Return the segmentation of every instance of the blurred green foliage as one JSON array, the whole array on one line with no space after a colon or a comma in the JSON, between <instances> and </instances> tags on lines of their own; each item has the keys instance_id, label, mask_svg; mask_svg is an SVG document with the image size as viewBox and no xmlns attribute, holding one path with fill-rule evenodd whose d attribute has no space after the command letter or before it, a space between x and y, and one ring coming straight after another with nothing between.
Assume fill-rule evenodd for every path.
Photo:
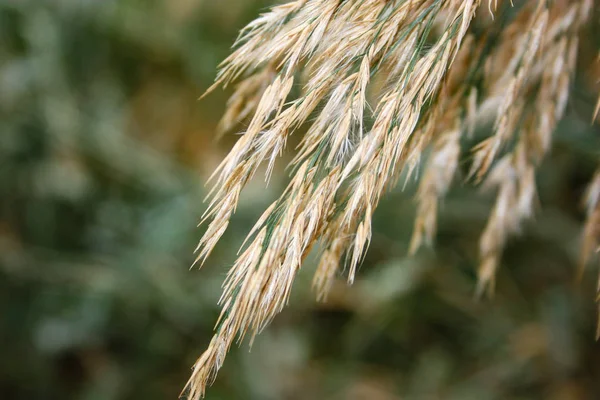
<instances>
[{"instance_id":1,"label":"blurred green foliage","mask_svg":"<svg viewBox=\"0 0 600 400\"><path fill-rule=\"evenodd\" d=\"M260 179L248 188L229 232L201 272L188 270L198 237L205 178L235 137L216 145L211 137L227 95L219 92L200 102L195 101L215 75L218 62L226 56L238 30L270 2L263 0L144 0L2 0L0 12L0 399L175 399L188 378L190 366L208 343L218 312L217 304L222 279L250 225L284 182L281 175L266 191ZM597 162L598 130L587 121L593 101L589 87L578 81L568 118L560 126L554 151L540 172L540 209L536 219L506 250L495 299L479 302L472 300L478 234L482 229L493 197L465 187L456 188L444 205L436 247L413 258L405 257L414 214L412 185L387 197L376 214L374 239L355 286L339 284L327 304L316 304L310 289L312 262L308 262L298 281L290 305L257 340L251 353L245 344L230 354L216 383L208 393L208 399L600 399L600 350L594 340L594 271L587 271L580 283L575 282L579 232L582 216L579 200Z\"/></svg>"}]
</instances>

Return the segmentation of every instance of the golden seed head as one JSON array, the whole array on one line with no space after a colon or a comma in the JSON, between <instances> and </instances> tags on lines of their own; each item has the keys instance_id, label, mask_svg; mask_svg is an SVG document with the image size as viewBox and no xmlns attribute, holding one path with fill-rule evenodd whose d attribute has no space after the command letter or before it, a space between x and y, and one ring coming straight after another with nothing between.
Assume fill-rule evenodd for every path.
<instances>
[{"instance_id":1,"label":"golden seed head","mask_svg":"<svg viewBox=\"0 0 600 400\"><path fill-rule=\"evenodd\" d=\"M491 121L492 133L473 147L470 174L485 188L496 191L496 199L479 243L480 256L478 293L493 290L495 275L506 242L534 212L536 201L535 171L550 147L554 128L565 112L578 46L578 36L591 11L592 0L565 2L531 1L514 10L512 20L498 21L513 2L488 0L486 12L480 12L482 0L366 0L356 1L320 0L296 0L272 8L241 31L232 54L222 62L215 84L207 92L236 80L237 84L218 129L228 131L245 119L248 127L210 179L214 185L203 221L210 221L197 247L197 262L204 262L227 228L243 189L265 161L267 182L292 133L307 125L291 164L291 181L278 199L263 213L249 234L225 280L221 300L222 311L211 344L196 363L187 387L189 400L201 398L222 365L229 346L249 333L252 339L286 306L296 274L313 246L319 241L322 255L312 283L319 299L323 300L345 263L351 284L372 238L372 216L385 192L395 185L402 171L407 177L416 175L425 153L431 149L416 196L417 212L410 252L435 240L437 211L457 174L463 138L470 139L481 122ZM589 216L585 232L584 255L600 244L600 172L585 197ZM486 25L485 29L471 30L473 23Z\"/></svg>"}]
</instances>

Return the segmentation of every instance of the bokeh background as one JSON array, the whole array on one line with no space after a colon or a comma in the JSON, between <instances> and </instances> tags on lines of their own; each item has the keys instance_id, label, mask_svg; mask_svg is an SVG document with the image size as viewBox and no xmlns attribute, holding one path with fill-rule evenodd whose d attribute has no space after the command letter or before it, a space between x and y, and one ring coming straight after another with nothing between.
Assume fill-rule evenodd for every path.
<instances>
[{"instance_id":1,"label":"bokeh background","mask_svg":"<svg viewBox=\"0 0 600 400\"><path fill-rule=\"evenodd\" d=\"M189 376L191 366L209 342L219 310L216 305L222 280L250 226L286 183L282 161L269 187L259 178L247 188L229 231L202 270L188 270L202 229L196 226L204 209L205 180L236 138L233 134L216 143L214 131L229 92L218 90L202 101L196 100L214 78L218 62L226 56L238 30L269 4L270 0L0 0L0 399L39 399L175 399ZM557 131L555 147L539 173L540 206L536 218L507 247L493 300L473 300L478 239L494 197L459 181L443 206L437 245L409 259L406 255L414 215L413 184L389 194L375 214L373 241L355 286L347 287L341 279L326 304L316 303L309 287L315 259L308 260L296 283L290 305L257 340L250 353L247 343L232 350L207 399L544 399L600 399L600 346L594 339L596 318L595 289L597 270L589 267L581 281L576 280L580 229L584 217L580 199L597 163L600 131L590 121L600 70L594 63L598 39L585 44L568 116ZM600 37L591 29L587 38Z\"/></svg>"}]
</instances>

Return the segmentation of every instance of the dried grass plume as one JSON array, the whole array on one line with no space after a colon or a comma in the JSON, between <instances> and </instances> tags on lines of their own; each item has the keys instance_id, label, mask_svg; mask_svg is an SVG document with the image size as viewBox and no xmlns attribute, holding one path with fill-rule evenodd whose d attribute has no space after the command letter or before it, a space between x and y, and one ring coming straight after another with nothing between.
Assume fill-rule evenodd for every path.
<instances>
[{"instance_id":1,"label":"dried grass plume","mask_svg":"<svg viewBox=\"0 0 600 400\"><path fill-rule=\"evenodd\" d=\"M255 223L226 278L220 302L222 312L208 348L197 361L183 395L194 400L201 398L221 367L230 346L248 335L252 340L287 303L295 277L308 253L318 243L321 258L312 283L319 299L325 299L334 280L344 268L351 283L371 240L372 215L385 192L397 183L399 176L414 176L426 151L430 149L416 196L417 212L410 252L435 240L437 211L456 177L460 158L471 159L468 180L496 193L496 200L480 240L479 281L477 293L493 292L495 275L507 239L520 231L523 222L532 216L537 203L535 171L551 147L553 130L564 115L575 71L579 44L595 0L514 1L490 0L297 0L273 7L241 30L232 54L222 63L215 83L208 91L233 82L237 83L219 127L225 132L247 120L245 131L213 175L209 205L202 221L208 226L197 247L197 263L202 264L226 230L244 188L264 163L268 180L291 135L303 133L290 168L290 184ZM586 197L589 218L584 235L583 263L600 242L600 177L598 173ZM491 121L491 134L471 149L462 149L482 121Z\"/></svg>"}]
</instances>

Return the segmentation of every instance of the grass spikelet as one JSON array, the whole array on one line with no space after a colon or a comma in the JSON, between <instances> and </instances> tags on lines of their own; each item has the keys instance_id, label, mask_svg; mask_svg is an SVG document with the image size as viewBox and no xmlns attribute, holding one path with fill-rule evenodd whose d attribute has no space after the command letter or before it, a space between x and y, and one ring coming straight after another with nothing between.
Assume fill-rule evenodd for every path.
<instances>
[{"instance_id":1,"label":"grass spikelet","mask_svg":"<svg viewBox=\"0 0 600 400\"><path fill-rule=\"evenodd\" d=\"M581 249L580 266L579 275L582 276L585 266L593 259L600 248L600 169L596 171L591 182L588 186L584 199L584 202L587 216L584 228ZM596 339L600 339L600 307L599 309L598 326ZM600 275L599 277L596 301L600 303Z\"/></svg>"},{"instance_id":2,"label":"grass spikelet","mask_svg":"<svg viewBox=\"0 0 600 400\"><path fill-rule=\"evenodd\" d=\"M535 170L549 149L552 133L565 111L571 79L574 73L577 54L578 32L588 17L589 1L574 2L565 12L558 4L551 8L544 2L540 2L531 17L533 29L536 33L538 24L543 28L539 43L539 50L536 56L532 55L525 61L530 69L527 81L516 76L511 79L521 82L518 86L527 89L529 96L521 96L520 100L511 100L513 109L509 111L514 114L511 132L520 124L520 135L513 150L508 152L497 164L486 179L485 186L498 188L497 198L487 225L480 239L480 256L479 279L477 294L481 295L487 289L493 294L495 272L500 261L501 254L508 236L520 232L522 223L532 216L536 199ZM493 143L492 159L498 148L499 141L496 137L502 124L497 116L494 136L480 144L476 151L487 151L489 143ZM488 170L485 165L478 165L484 171ZM476 155L474 165L480 161ZM530 104L531 110L527 110L526 103ZM501 107L499 113L507 110Z\"/></svg>"},{"instance_id":3,"label":"grass spikelet","mask_svg":"<svg viewBox=\"0 0 600 400\"><path fill-rule=\"evenodd\" d=\"M437 211L458 170L463 141L471 139L480 121L492 120L492 134L473 147L470 174L487 189L496 191L496 200L479 243L480 255L478 293L491 292L505 242L533 215L536 202L535 170L551 148L552 132L564 114L574 73L580 31L590 14L592 0L511 2L471 0L299 0L273 7L242 30L231 55L222 63L215 84L207 90L238 82L219 127L226 132L242 120L248 121L244 132L213 175L208 207L202 221L208 225L197 247L197 262L203 263L226 230L244 188L263 163L267 163L267 182L290 136L306 127L290 165L291 175L288 186L259 219L247 237L225 281L220 303L222 311L209 347L197 361L184 393L192 400L200 399L220 368L231 345L249 336L251 341L286 306L294 280L309 252L319 243L321 258L312 282L318 298L323 301L337 276L346 270L348 283L352 283L371 241L373 214L385 192L396 185L399 175L416 176L424 154L431 149L417 193L417 214L410 252L435 239ZM597 245L596 235L598 192L595 185L588 194L588 225L585 232L584 255Z\"/></svg>"}]
</instances>

